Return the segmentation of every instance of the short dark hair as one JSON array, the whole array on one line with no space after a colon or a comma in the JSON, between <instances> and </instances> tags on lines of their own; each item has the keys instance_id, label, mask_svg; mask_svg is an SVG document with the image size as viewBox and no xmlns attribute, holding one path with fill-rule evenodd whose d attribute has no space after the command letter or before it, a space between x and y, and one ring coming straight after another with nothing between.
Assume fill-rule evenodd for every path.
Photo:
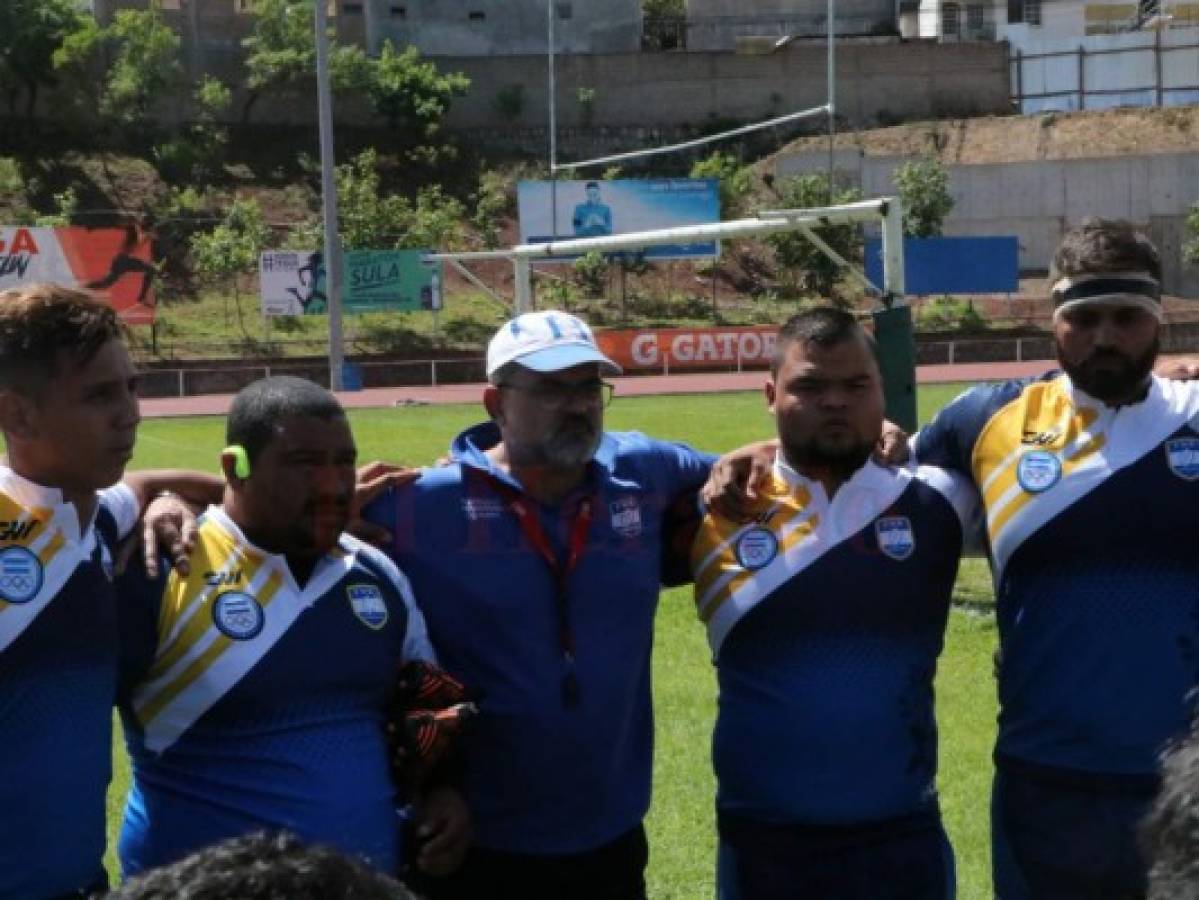
<instances>
[{"instance_id":1,"label":"short dark hair","mask_svg":"<svg viewBox=\"0 0 1199 900\"><path fill-rule=\"evenodd\" d=\"M125 331L113 308L92 294L55 284L44 283L0 291L0 388L14 389L28 395L36 395L56 374L60 353L64 352L75 366L87 364L109 340L123 340Z\"/></svg>"},{"instance_id":2,"label":"short dark hair","mask_svg":"<svg viewBox=\"0 0 1199 900\"><path fill-rule=\"evenodd\" d=\"M416 900L415 896L397 881L358 860L328 847L305 844L291 833L259 833L224 841L200 850L168 866L148 871L128 881L109 895L110 900L256 900Z\"/></svg>"},{"instance_id":3,"label":"short dark hair","mask_svg":"<svg viewBox=\"0 0 1199 900\"><path fill-rule=\"evenodd\" d=\"M1064 277L1112 272L1146 271L1160 282L1161 276L1161 263L1158 251L1148 237L1127 220L1090 217L1065 234L1054 253L1051 263L1051 278L1055 280Z\"/></svg>"},{"instance_id":4,"label":"short dark hair","mask_svg":"<svg viewBox=\"0 0 1199 900\"><path fill-rule=\"evenodd\" d=\"M1162 788L1141 827L1141 841L1149 866L1149 900L1199 900L1199 730L1193 725L1190 735L1175 745L1164 757Z\"/></svg>"},{"instance_id":5,"label":"short dark hair","mask_svg":"<svg viewBox=\"0 0 1199 900\"><path fill-rule=\"evenodd\" d=\"M292 416L302 416L330 420L345 418L345 412L339 402L328 390L308 380L293 376L272 376L254 382L242 389L234 398L226 421L226 443L241 445L245 449L249 462L253 463L261 451L274 439L276 427L282 419Z\"/></svg>"},{"instance_id":6,"label":"short dark hair","mask_svg":"<svg viewBox=\"0 0 1199 900\"><path fill-rule=\"evenodd\" d=\"M829 347L853 340L862 340L874 354L876 345L873 336L864 330L852 313L832 306L817 306L791 317L782 327L777 337L770 369L772 376L777 374L791 345L796 342L813 343L821 347Z\"/></svg>"},{"instance_id":7,"label":"short dark hair","mask_svg":"<svg viewBox=\"0 0 1199 900\"><path fill-rule=\"evenodd\" d=\"M597 190L601 187L597 181L588 181L585 185L585 189L596 188Z\"/></svg>"}]
</instances>

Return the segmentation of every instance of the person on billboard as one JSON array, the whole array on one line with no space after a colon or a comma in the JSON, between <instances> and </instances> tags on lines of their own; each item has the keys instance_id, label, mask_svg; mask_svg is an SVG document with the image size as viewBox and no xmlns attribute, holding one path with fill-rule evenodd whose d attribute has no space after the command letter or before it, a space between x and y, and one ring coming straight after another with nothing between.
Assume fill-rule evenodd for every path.
<instances>
[{"instance_id":1,"label":"person on billboard","mask_svg":"<svg viewBox=\"0 0 1199 900\"><path fill-rule=\"evenodd\" d=\"M575 206L572 221L575 237L596 237L609 235L613 233L611 208L601 201L599 182L591 181L585 185L586 201Z\"/></svg>"},{"instance_id":2,"label":"person on billboard","mask_svg":"<svg viewBox=\"0 0 1199 900\"><path fill-rule=\"evenodd\" d=\"M90 290L108 290L121 278L131 275L140 275L141 283L135 304L152 308L153 303L147 302L154 278L159 274L156 267L134 255L143 238L140 229L135 223L128 223L125 229L125 238L118 253L110 261L109 272L101 278L91 281L84 286Z\"/></svg>"}]
</instances>

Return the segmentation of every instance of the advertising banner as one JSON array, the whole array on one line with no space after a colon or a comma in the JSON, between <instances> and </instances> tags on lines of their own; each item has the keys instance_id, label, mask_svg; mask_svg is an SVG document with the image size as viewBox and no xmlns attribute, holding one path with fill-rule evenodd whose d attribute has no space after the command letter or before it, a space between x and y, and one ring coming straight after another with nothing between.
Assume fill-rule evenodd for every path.
<instances>
[{"instance_id":1,"label":"advertising banner","mask_svg":"<svg viewBox=\"0 0 1199 900\"><path fill-rule=\"evenodd\" d=\"M532 243L631 233L691 225L720 222L719 184L717 179L625 179L605 181L523 181L518 184L518 207L521 242ZM717 241L701 243L655 246L638 251L646 259L708 258L718 256Z\"/></svg>"},{"instance_id":2,"label":"advertising banner","mask_svg":"<svg viewBox=\"0 0 1199 900\"><path fill-rule=\"evenodd\" d=\"M348 251L343 254L344 276L342 307L345 313L362 313L392 310L401 311L434 310L441 308L441 267L439 262L425 262L426 250L391 250L387 251ZM260 258L260 289L263 314L268 316L322 314L327 313L326 271L322 253L318 251L265 251Z\"/></svg>"},{"instance_id":3,"label":"advertising banner","mask_svg":"<svg viewBox=\"0 0 1199 900\"><path fill-rule=\"evenodd\" d=\"M347 312L359 313L389 310L412 311L441 309L441 264L435 261L425 262L426 250L393 250L388 251L349 251L344 254L346 274L344 308Z\"/></svg>"},{"instance_id":4,"label":"advertising banner","mask_svg":"<svg viewBox=\"0 0 1199 900\"><path fill-rule=\"evenodd\" d=\"M26 227L0 227L0 290L38 282L53 282L80 289L91 290L108 301L127 325L150 324L154 319L155 296L153 283L158 273L152 262L150 237L135 227L90 229L79 227L44 228Z\"/></svg>"},{"instance_id":5,"label":"advertising banner","mask_svg":"<svg viewBox=\"0 0 1199 900\"><path fill-rule=\"evenodd\" d=\"M602 351L626 370L650 369L669 370L696 368L766 368L771 361L778 332L778 326L747 326L718 328L638 329L596 331L596 339Z\"/></svg>"}]
</instances>

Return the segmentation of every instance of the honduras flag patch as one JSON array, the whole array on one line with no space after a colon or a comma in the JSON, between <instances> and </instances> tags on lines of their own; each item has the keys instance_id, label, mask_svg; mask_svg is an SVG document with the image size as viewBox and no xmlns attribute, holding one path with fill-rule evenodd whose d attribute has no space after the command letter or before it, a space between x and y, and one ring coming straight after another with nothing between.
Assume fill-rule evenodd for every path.
<instances>
[{"instance_id":1,"label":"honduras flag patch","mask_svg":"<svg viewBox=\"0 0 1199 900\"><path fill-rule=\"evenodd\" d=\"M1175 475L1187 481L1193 481L1199 478L1199 437L1184 437L1168 440L1165 444L1165 450L1169 467Z\"/></svg>"},{"instance_id":2,"label":"honduras flag patch","mask_svg":"<svg viewBox=\"0 0 1199 900\"><path fill-rule=\"evenodd\" d=\"M347 586L347 595L353 612L364 624L375 630L381 629L388 621L389 613L381 592L377 586L370 584L355 584Z\"/></svg>"},{"instance_id":3,"label":"honduras flag patch","mask_svg":"<svg viewBox=\"0 0 1199 900\"><path fill-rule=\"evenodd\" d=\"M898 561L904 560L911 556L914 551L915 541L910 519L904 516L878 518L875 523L875 528L879 549L887 556Z\"/></svg>"}]
</instances>

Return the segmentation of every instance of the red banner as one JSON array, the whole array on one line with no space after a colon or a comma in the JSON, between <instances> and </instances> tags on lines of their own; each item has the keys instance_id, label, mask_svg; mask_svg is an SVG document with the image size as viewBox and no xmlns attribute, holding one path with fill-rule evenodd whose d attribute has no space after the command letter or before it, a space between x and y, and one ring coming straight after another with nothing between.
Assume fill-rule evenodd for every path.
<instances>
[{"instance_id":1,"label":"red banner","mask_svg":"<svg viewBox=\"0 0 1199 900\"><path fill-rule=\"evenodd\" d=\"M766 368L771 360L779 328L775 326L730 327L718 328L637 329L596 331L596 337L601 350L626 370L665 370L734 367L751 368Z\"/></svg>"},{"instance_id":2,"label":"red banner","mask_svg":"<svg viewBox=\"0 0 1199 900\"><path fill-rule=\"evenodd\" d=\"M153 321L155 301L153 282L158 273L151 260L151 237L132 225L124 229L68 227L62 228L0 228L0 289L38 282L52 282L94 291L110 302L127 324L148 324Z\"/></svg>"}]
</instances>

